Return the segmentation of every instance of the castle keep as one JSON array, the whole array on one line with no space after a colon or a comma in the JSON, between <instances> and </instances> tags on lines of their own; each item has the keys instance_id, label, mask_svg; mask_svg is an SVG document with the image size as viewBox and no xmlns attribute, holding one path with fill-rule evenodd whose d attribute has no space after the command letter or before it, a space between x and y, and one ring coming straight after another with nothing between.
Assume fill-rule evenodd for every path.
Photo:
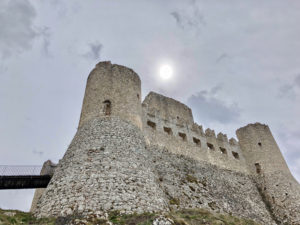
<instances>
[{"instance_id":1,"label":"castle keep","mask_svg":"<svg viewBox=\"0 0 300 225\"><path fill-rule=\"evenodd\" d=\"M37 216L63 216L75 213L87 214L91 211L102 213L109 211L118 210L122 213L163 212L174 209L193 208L205 208L212 211L228 213L241 217L252 219L262 224L300 224L300 186L291 174L268 126L257 123L248 125L237 130L238 141L221 133L217 134L211 129L204 129L194 122L191 108L173 99L151 92L146 97L141 103L141 82L139 77L131 68L100 61L92 71L88 78L78 130L64 156L60 161L47 188L43 190L37 190L32 206L33 213Z\"/></svg>"}]
</instances>

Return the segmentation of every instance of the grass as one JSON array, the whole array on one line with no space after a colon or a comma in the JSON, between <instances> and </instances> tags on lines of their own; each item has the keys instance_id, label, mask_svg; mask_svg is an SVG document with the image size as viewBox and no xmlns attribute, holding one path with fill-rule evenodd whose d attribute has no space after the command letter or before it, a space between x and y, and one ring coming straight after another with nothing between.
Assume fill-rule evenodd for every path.
<instances>
[{"instance_id":1,"label":"grass","mask_svg":"<svg viewBox=\"0 0 300 225\"><path fill-rule=\"evenodd\" d=\"M174 211L164 215L174 221L174 225L199 225L203 224L210 225L259 225L251 220L239 218L226 214L222 214L212 213L206 210L202 209L185 209L187 210ZM21 224L32 225L62 225L73 220L77 218L80 220L85 219L85 223L79 223L77 224L96 225L96 224L103 225L109 224L104 220L94 219L92 220L80 217L75 215L67 217L62 220L62 218L56 219L52 218L48 218L36 219L32 214L19 211L15 210L0 210L0 225L17 225ZM158 214L151 213L135 214L127 215L121 214L117 211L109 212L109 221L116 225L152 225L153 221L160 215Z\"/></svg>"},{"instance_id":2,"label":"grass","mask_svg":"<svg viewBox=\"0 0 300 225\"><path fill-rule=\"evenodd\" d=\"M15 210L4 210L0 209L0 225L17 225L21 224L28 225L55 225L55 219L51 218L45 218L39 219L35 218L32 214L19 211Z\"/></svg>"},{"instance_id":3,"label":"grass","mask_svg":"<svg viewBox=\"0 0 300 225\"><path fill-rule=\"evenodd\" d=\"M192 209L188 210L182 210L177 212L173 212L168 216L174 221L175 225L198 225L202 224L213 225L257 225L259 224L251 220L239 218L226 214L227 215L223 214L212 213L206 210L202 209Z\"/></svg>"}]
</instances>

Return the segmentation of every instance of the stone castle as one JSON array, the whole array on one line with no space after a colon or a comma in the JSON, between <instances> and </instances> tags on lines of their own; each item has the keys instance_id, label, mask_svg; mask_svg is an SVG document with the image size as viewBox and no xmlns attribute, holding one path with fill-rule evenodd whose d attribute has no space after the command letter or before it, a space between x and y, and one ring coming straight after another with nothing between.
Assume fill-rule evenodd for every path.
<instances>
[{"instance_id":1,"label":"stone castle","mask_svg":"<svg viewBox=\"0 0 300 225\"><path fill-rule=\"evenodd\" d=\"M251 219L262 224L300 224L300 185L291 174L268 126L258 123L248 125L237 130L238 141L221 133L217 134L209 128L203 131L202 127L194 122L191 108L171 98L152 92L151 91L141 103L141 82L139 77L131 68L100 61L91 72L88 78L78 130L67 151L56 167L48 188L36 190L31 210L37 217L64 216L76 213L85 215L92 211L102 213L117 210L123 213L161 212L187 208L205 208L212 211L230 214ZM47 174L52 173L48 168L44 166L42 173ZM47 161L46 165L51 167L51 163Z\"/></svg>"}]
</instances>

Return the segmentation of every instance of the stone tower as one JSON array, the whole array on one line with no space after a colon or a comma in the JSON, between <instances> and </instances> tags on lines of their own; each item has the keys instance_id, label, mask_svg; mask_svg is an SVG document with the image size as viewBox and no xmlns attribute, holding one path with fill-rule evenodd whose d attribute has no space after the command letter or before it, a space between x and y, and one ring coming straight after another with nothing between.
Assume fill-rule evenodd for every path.
<instances>
[{"instance_id":1,"label":"stone tower","mask_svg":"<svg viewBox=\"0 0 300 225\"><path fill-rule=\"evenodd\" d=\"M247 163L250 174L252 174L255 181L260 192L271 211L275 220L279 221L283 224L300 224L300 188L298 183L294 178L291 173L268 126L258 123L254 124L250 124L237 130L236 134L239 140L240 146Z\"/></svg>"},{"instance_id":2,"label":"stone tower","mask_svg":"<svg viewBox=\"0 0 300 225\"><path fill-rule=\"evenodd\" d=\"M141 128L141 104L140 100L141 86L139 77L134 71L123 66L114 65L109 62L101 62L93 69L88 78L78 130L63 158L59 163L48 186L35 207L34 214L39 217L48 216L64 216L76 213L85 215L91 212L102 212L117 210L124 213L162 211L166 209L163 191L158 187L156 175L153 173Z\"/></svg>"},{"instance_id":3,"label":"stone tower","mask_svg":"<svg viewBox=\"0 0 300 225\"><path fill-rule=\"evenodd\" d=\"M88 77L81 115L79 125L80 128L83 124L92 119L108 116L113 117L118 117L131 122L138 127L142 129L141 112L142 112L141 105L141 82L139 77L133 70L123 66L118 65L114 65L109 62L99 62L91 72Z\"/></svg>"}]
</instances>

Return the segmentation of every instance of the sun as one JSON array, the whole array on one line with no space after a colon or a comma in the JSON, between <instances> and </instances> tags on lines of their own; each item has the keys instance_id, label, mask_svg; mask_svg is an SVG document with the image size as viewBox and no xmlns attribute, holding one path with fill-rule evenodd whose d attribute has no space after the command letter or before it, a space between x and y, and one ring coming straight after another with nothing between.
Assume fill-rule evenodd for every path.
<instances>
[{"instance_id":1,"label":"sun","mask_svg":"<svg viewBox=\"0 0 300 225\"><path fill-rule=\"evenodd\" d=\"M159 72L160 76L163 80L167 80L171 78L173 74L173 70L171 66L169 65L162 65L160 68Z\"/></svg>"}]
</instances>

